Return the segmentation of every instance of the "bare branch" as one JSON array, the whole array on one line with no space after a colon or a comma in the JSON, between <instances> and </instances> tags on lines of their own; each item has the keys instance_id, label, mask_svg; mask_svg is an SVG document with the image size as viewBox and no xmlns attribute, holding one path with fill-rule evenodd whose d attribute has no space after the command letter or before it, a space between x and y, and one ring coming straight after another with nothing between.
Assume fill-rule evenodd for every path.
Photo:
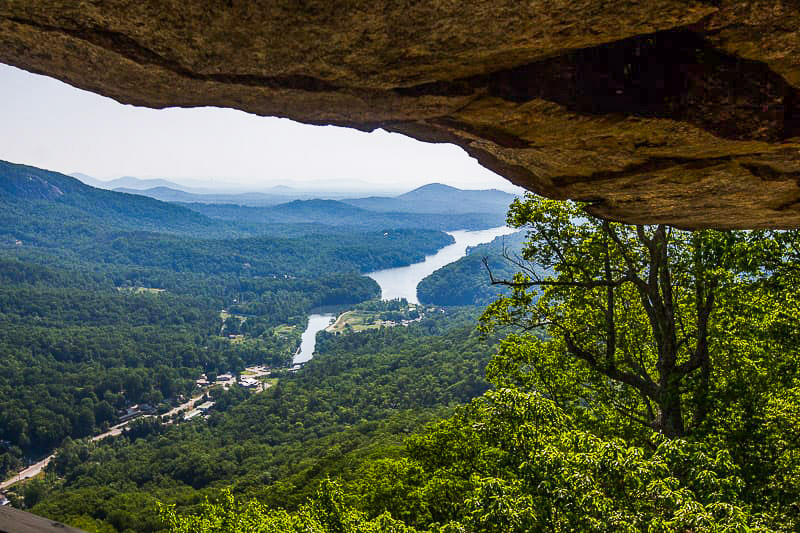
<instances>
[{"instance_id":1,"label":"bare branch","mask_svg":"<svg viewBox=\"0 0 800 533\"><path fill-rule=\"evenodd\" d=\"M555 286L585 288L610 287L617 287L631 280L625 277L615 280L595 280L582 282L580 281L571 281L539 280L533 279L529 281L517 282L495 278L488 263L488 257L483 257L482 262L489 275L491 285L500 285L518 288L527 288L537 286Z\"/></svg>"},{"instance_id":2,"label":"bare branch","mask_svg":"<svg viewBox=\"0 0 800 533\"><path fill-rule=\"evenodd\" d=\"M617 404L614 404L613 407L616 411L626 417L647 427L654 428L656 423L654 415L650 420L647 420L622 407ZM648 414L652 414L651 410ZM649 403L647 403L647 404L649 408Z\"/></svg>"},{"instance_id":3,"label":"bare branch","mask_svg":"<svg viewBox=\"0 0 800 533\"><path fill-rule=\"evenodd\" d=\"M606 359L609 365L615 366L616 338L615 307L615 294L613 285L606 285L606 305L604 311L606 326ZM608 241L604 239L604 268L605 280L609 281L612 279L610 253Z\"/></svg>"}]
</instances>

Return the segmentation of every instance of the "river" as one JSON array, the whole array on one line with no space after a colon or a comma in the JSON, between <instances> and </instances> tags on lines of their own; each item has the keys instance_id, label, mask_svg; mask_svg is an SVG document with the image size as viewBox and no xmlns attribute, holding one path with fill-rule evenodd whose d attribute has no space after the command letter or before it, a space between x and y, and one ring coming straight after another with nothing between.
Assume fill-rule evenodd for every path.
<instances>
[{"instance_id":1,"label":"river","mask_svg":"<svg viewBox=\"0 0 800 533\"><path fill-rule=\"evenodd\" d=\"M446 232L455 239L455 243L442 248L434 254L426 257L423 261L408 266L381 270L366 274L373 279L380 285L382 293L382 299L386 300L400 298L404 298L410 303L419 304L417 297L417 286L420 281L437 270L465 256L467 248L481 244L490 242L497 237L513 233L519 230L503 226L485 230L471 231L461 230Z\"/></svg>"},{"instance_id":2,"label":"river","mask_svg":"<svg viewBox=\"0 0 800 533\"><path fill-rule=\"evenodd\" d=\"M497 237L514 233L517 229L503 226L484 230L471 231L465 230L446 232L453 237L455 242L438 250L435 254L428 256L421 262L407 266L381 270L365 274L377 282L381 289L381 297L385 300L399 298L404 298L410 303L419 303L417 297L417 286L421 280L440 268L465 256L468 247L490 242ZM314 353L317 332L327 327L334 315L330 313L310 314L307 329L302 333L300 351L294 356L293 364L302 363L311 359Z\"/></svg>"},{"instance_id":3,"label":"river","mask_svg":"<svg viewBox=\"0 0 800 533\"><path fill-rule=\"evenodd\" d=\"M294 355L293 364L304 363L312 358L316 342L316 334L327 327L334 316L332 313L324 313L320 314L311 314L308 318L308 325L301 337L301 342L299 352Z\"/></svg>"}]
</instances>

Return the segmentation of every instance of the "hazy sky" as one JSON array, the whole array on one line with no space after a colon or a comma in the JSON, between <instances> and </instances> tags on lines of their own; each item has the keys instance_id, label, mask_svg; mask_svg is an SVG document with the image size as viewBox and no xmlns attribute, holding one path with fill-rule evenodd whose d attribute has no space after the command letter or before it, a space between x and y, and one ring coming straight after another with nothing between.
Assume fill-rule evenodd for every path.
<instances>
[{"instance_id":1,"label":"hazy sky","mask_svg":"<svg viewBox=\"0 0 800 533\"><path fill-rule=\"evenodd\" d=\"M378 131L367 133L345 128L310 126L283 119L260 117L232 109L207 108L155 110L120 104L111 99L71 87L59 81L0 64L0 159L66 173L81 172L104 180L124 176L171 178L180 181L198 180L217 183L243 184L253 191L280 183L290 185L311 181L327 189L357 181L383 189L408 190L426 183L439 182L462 188L496 188L515 190L508 181L485 169L458 147L452 145L423 143L401 135Z\"/></svg>"}]
</instances>

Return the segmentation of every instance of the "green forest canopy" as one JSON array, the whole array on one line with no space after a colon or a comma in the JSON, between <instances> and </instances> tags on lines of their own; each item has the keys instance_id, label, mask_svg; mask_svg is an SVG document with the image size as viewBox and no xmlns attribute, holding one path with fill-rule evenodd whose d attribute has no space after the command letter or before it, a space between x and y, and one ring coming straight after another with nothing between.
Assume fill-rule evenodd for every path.
<instances>
[{"instance_id":1,"label":"green forest canopy","mask_svg":"<svg viewBox=\"0 0 800 533\"><path fill-rule=\"evenodd\" d=\"M481 323L486 332L512 327L489 366L488 375L493 388L450 417L407 439L405 456L368 462L356 480L325 484L309 504L292 513L238 502L227 496L193 516L183 517L163 510L172 531L224 531L241 527L240 517L272 531L642 531L796 531L800 526L800 485L798 359L797 232L687 232L663 226L635 227L583 217L579 206L531 198L513 205L509 218L514 225L528 228L530 240L523 257L536 265L507 281L513 292L488 308ZM538 268L551 269L552 276L542 276Z\"/></svg>"},{"instance_id":2,"label":"green forest canopy","mask_svg":"<svg viewBox=\"0 0 800 533\"><path fill-rule=\"evenodd\" d=\"M354 228L340 205L300 204L291 209L341 212L335 229L280 224L271 232L256 219L240 225L156 201L87 188L62 175L3 163L0 193L0 433L0 472L19 468L22 458L61 446L44 479L26 483L12 497L16 503L90 531L521 531L795 531L800 529L800 388L798 384L798 232L687 232L663 226L629 226L586 217L578 205L528 197L513 204L508 222L528 231L517 268L493 267L496 284L467 294L475 273L460 262L423 291L447 296L446 278L472 299L451 303L479 303L495 290L505 295L487 308L480 323L485 338L473 333L477 308L435 313L407 328L386 328L357 334L320 337L319 354L298 374L284 373L266 393L248 397L242 390L215 391L216 411L209 418L167 428L154 420L137 422L122 436L93 444L84 439L116 420L118 409L136 401L159 402L190 391L199 372L238 371L247 363L286 363L312 306L326 304L356 305L377 295L378 287L361 272L410 263L451 241L439 231ZM244 335L242 343L223 338L222 308L230 314L223 325ZM384 213L374 219L395 223L410 217ZM158 517L155 500L165 502Z\"/></svg>"}]
</instances>

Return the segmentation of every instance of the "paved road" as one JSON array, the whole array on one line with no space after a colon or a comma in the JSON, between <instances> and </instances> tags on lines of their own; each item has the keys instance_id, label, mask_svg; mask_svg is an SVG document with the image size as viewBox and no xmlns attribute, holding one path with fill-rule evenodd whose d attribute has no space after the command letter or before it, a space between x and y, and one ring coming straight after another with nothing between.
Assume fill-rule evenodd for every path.
<instances>
[{"instance_id":1,"label":"paved road","mask_svg":"<svg viewBox=\"0 0 800 533\"><path fill-rule=\"evenodd\" d=\"M55 455L51 455L42 460L28 467L7 480L0 483L0 490L3 490L20 481L37 476L42 470L52 459Z\"/></svg>"},{"instance_id":2,"label":"paved road","mask_svg":"<svg viewBox=\"0 0 800 533\"><path fill-rule=\"evenodd\" d=\"M54 453L40 461L29 466L12 477L0 483L0 490L4 490L13 485L21 481L35 477L45 468L54 457ZM168 418L166 424L172 424L171 416L177 413L191 409L205 396L205 391L193 397L186 402L174 408L162 415ZM144 416L132 419L114 426L104 433L94 436L90 440L94 442L113 436L119 436L125 427L138 418L147 418L155 416L153 415L144 415ZM260 366L247 368L252 378L270 373L270 369ZM262 391L272 385L268 383L264 383L260 389Z\"/></svg>"},{"instance_id":3,"label":"paved road","mask_svg":"<svg viewBox=\"0 0 800 533\"><path fill-rule=\"evenodd\" d=\"M29 466L12 477L0 483L0 490L3 490L23 480L35 477L45 468L54 457L54 453L40 461ZM113 436L117 436L121 434L123 429L135 419L132 419L114 426L106 432L95 436L90 439L92 441L98 441ZM193 407L198 401L202 399L205 393L201 393L175 408L167 412L164 416L170 417L174 414ZM151 417L154 415L145 415L145 417ZM171 420L166 423L171 423Z\"/></svg>"}]
</instances>

